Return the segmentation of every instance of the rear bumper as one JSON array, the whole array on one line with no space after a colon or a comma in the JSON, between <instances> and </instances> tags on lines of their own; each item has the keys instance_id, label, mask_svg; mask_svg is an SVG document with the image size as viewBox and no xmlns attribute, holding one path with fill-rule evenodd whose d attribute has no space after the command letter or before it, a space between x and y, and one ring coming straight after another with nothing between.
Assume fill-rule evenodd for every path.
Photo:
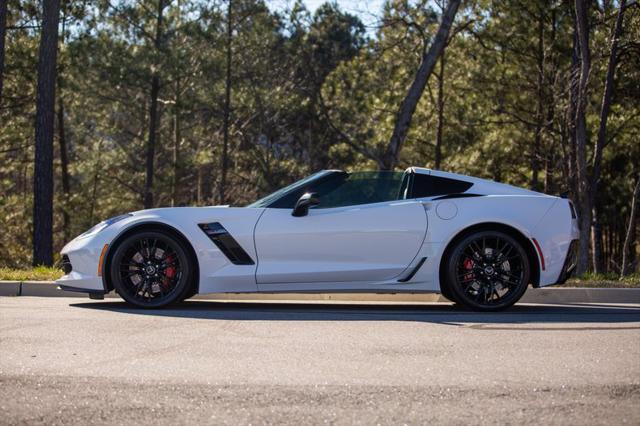
<instances>
[{"instance_id":1,"label":"rear bumper","mask_svg":"<svg viewBox=\"0 0 640 426\"><path fill-rule=\"evenodd\" d=\"M572 276L575 271L577 263L578 248L579 244L579 240L572 240L569 246L561 272L557 281L555 284L563 284Z\"/></svg>"}]
</instances>

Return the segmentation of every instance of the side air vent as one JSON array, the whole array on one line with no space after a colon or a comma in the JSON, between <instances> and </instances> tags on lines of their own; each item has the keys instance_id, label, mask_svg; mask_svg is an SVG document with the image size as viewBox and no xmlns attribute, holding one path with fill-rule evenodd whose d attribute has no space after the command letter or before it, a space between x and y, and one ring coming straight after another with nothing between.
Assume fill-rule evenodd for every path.
<instances>
[{"instance_id":1,"label":"side air vent","mask_svg":"<svg viewBox=\"0 0 640 426\"><path fill-rule=\"evenodd\" d=\"M240 265L252 265L255 263L248 254L231 235L218 221L213 223L201 224L198 225L203 231L216 245L233 264Z\"/></svg>"},{"instance_id":2,"label":"side air vent","mask_svg":"<svg viewBox=\"0 0 640 426\"><path fill-rule=\"evenodd\" d=\"M398 280L398 282L407 282L413 278L414 276L423 265L427 259L427 257L423 257L416 265L407 276L403 278Z\"/></svg>"}]
</instances>

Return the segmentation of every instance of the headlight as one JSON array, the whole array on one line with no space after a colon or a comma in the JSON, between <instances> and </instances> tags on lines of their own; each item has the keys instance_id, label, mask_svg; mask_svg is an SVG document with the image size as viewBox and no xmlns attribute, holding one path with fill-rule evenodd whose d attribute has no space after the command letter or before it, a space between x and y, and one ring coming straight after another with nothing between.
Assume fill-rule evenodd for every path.
<instances>
[{"instance_id":1,"label":"headlight","mask_svg":"<svg viewBox=\"0 0 640 426\"><path fill-rule=\"evenodd\" d=\"M126 214L120 215L103 221L97 224L88 230L81 234L78 238L82 238L97 234L109 226L128 217L132 216L131 212Z\"/></svg>"}]
</instances>

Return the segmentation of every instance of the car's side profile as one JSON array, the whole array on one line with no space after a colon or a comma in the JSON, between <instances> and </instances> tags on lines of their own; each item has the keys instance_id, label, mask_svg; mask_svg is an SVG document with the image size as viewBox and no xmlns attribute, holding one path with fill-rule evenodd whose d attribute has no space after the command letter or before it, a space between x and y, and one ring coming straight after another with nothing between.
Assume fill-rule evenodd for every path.
<instances>
[{"instance_id":1,"label":"car's side profile","mask_svg":"<svg viewBox=\"0 0 640 426\"><path fill-rule=\"evenodd\" d=\"M478 310L498 310L511 306L520 299L529 284L538 287L564 282L575 266L575 252L578 233L575 211L568 200L477 178L421 168L410 168L403 172L346 172L335 170L322 171L278 191L246 207L201 207L163 208L134 212L104 221L67 244L62 250L64 275L58 282L62 289L85 292L98 297L113 289L129 303L142 307L160 307L186 299L198 293L245 292L352 292L399 293L440 292L454 302Z\"/></svg>"}]
</instances>

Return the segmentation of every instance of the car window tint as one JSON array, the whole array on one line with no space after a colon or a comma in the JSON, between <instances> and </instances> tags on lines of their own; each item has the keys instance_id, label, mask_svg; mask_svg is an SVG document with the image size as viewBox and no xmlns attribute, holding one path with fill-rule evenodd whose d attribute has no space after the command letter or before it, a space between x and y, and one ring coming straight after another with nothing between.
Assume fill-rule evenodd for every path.
<instances>
[{"instance_id":1,"label":"car window tint","mask_svg":"<svg viewBox=\"0 0 640 426\"><path fill-rule=\"evenodd\" d=\"M324 188L328 188L339 187L349 174L342 172L335 172L320 177L320 178L305 182L294 189L278 199L271 203L268 207L275 208L280 208L293 209L299 198L304 194L308 192L317 192L317 188L321 187Z\"/></svg>"},{"instance_id":2,"label":"car window tint","mask_svg":"<svg viewBox=\"0 0 640 426\"><path fill-rule=\"evenodd\" d=\"M289 185L256 201L246 207L254 207L258 208L271 206L280 200L284 199L287 194L294 194L288 197L293 199L292 201L286 200L284 203L286 208L291 203L291 209L299 197L297 194L301 191L295 189L304 188L306 185L324 175L327 172L321 171Z\"/></svg>"},{"instance_id":3,"label":"car window tint","mask_svg":"<svg viewBox=\"0 0 640 426\"><path fill-rule=\"evenodd\" d=\"M416 173L413 179L413 184L411 194L411 198L420 198L451 194L464 192L470 188L474 184L469 182L424 174Z\"/></svg>"},{"instance_id":4,"label":"car window tint","mask_svg":"<svg viewBox=\"0 0 640 426\"><path fill-rule=\"evenodd\" d=\"M391 172L381 171L379 172L355 172L342 177L341 179L334 179L323 182L312 189L321 203L316 208L320 209L382 202L396 200L400 198L400 191L404 173L400 172Z\"/></svg>"}]
</instances>

